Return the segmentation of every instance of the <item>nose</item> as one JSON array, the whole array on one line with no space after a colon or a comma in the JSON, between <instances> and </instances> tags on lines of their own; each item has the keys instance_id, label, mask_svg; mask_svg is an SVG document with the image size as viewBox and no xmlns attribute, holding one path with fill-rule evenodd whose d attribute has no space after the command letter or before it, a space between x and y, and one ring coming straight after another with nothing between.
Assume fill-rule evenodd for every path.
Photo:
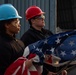
<instances>
[{"instance_id":1,"label":"nose","mask_svg":"<svg viewBox=\"0 0 76 75\"><path fill-rule=\"evenodd\" d=\"M19 22L18 26L21 27L21 24Z\"/></svg>"},{"instance_id":2,"label":"nose","mask_svg":"<svg viewBox=\"0 0 76 75\"><path fill-rule=\"evenodd\" d=\"M19 20L17 24L20 28L21 25Z\"/></svg>"}]
</instances>

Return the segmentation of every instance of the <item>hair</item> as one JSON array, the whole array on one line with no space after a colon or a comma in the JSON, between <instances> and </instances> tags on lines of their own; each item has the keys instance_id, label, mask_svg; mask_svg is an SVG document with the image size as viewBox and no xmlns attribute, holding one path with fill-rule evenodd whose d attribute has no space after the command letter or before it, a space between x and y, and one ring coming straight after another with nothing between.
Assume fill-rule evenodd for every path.
<instances>
[{"instance_id":1,"label":"hair","mask_svg":"<svg viewBox=\"0 0 76 75\"><path fill-rule=\"evenodd\" d=\"M4 20L0 21L0 33L6 33L5 23L6 24L10 24L13 20L14 22L14 19L10 19L8 20Z\"/></svg>"},{"instance_id":2,"label":"hair","mask_svg":"<svg viewBox=\"0 0 76 75\"><path fill-rule=\"evenodd\" d=\"M30 25L31 28L32 26L31 18L32 19L37 19L35 17L37 16L30 18L28 21Z\"/></svg>"},{"instance_id":3,"label":"hair","mask_svg":"<svg viewBox=\"0 0 76 75\"><path fill-rule=\"evenodd\" d=\"M30 25L31 27L32 25L32 23L30 18L28 21Z\"/></svg>"},{"instance_id":4,"label":"hair","mask_svg":"<svg viewBox=\"0 0 76 75\"><path fill-rule=\"evenodd\" d=\"M35 16L31 18L28 20L28 21L30 25L31 28L32 26L32 24L31 19L36 19L40 16L42 15L38 15L36 16Z\"/></svg>"}]
</instances>

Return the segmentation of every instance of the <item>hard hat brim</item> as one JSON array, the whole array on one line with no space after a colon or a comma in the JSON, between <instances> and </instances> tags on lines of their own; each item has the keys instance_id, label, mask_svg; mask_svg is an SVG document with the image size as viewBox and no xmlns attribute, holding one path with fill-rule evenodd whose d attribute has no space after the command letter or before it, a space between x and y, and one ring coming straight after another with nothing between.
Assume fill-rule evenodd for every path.
<instances>
[{"instance_id":1,"label":"hard hat brim","mask_svg":"<svg viewBox=\"0 0 76 75\"><path fill-rule=\"evenodd\" d=\"M23 17L20 16L14 16L16 17L5 18L1 18L0 20L5 20L14 19L18 18L19 19Z\"/></svg>"}]
</instances>

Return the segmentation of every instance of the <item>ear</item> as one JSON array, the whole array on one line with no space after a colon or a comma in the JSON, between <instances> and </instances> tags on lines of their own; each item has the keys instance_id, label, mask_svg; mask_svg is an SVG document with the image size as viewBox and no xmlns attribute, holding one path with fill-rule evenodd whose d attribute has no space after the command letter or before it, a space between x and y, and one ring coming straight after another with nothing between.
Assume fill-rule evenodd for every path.
<instances>
[{"instance_id":1,"label":"ear","mask_svg":"<svg viewBox=\"0 0 76 75\"><path fill-rule=\"evenodd\" d=\"M9 25L7 24L5 24L5 28L8 29L9 27Z\"/></svg>"},{"instance_id":2,"label":"ear","mask_svg":"<svg viewBox=\"0 0 76 75\"><path fill-rule=\"evenodd\" d=\"M31 19L31 22L34 23L36 21L33 19Z\"/></svg>"}]
</instances>

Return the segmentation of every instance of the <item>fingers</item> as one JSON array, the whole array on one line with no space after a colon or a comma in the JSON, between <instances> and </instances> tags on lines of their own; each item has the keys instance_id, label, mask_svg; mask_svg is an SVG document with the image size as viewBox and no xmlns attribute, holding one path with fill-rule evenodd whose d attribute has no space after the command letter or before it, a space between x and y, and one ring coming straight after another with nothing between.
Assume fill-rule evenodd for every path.
<instances>
[{"instance_id":1,"label":"fingers","mask_svg":"<svg viewBox=\"0 0 76 75\"><path fill-rule=\"evenodd\" d=\"M67 75L67 71L65 70L63 70L62 73L62 75Z\"/></svg>"},{"instance_id":2,"label":"fingers","mask_svg":"<svg viewBox=\"0 0 76 75\"><path fill-rule=\"evenodd\" d=\"M57 75L57 73L50 72L46 75Z\"/></svg>"}]
</instances>

